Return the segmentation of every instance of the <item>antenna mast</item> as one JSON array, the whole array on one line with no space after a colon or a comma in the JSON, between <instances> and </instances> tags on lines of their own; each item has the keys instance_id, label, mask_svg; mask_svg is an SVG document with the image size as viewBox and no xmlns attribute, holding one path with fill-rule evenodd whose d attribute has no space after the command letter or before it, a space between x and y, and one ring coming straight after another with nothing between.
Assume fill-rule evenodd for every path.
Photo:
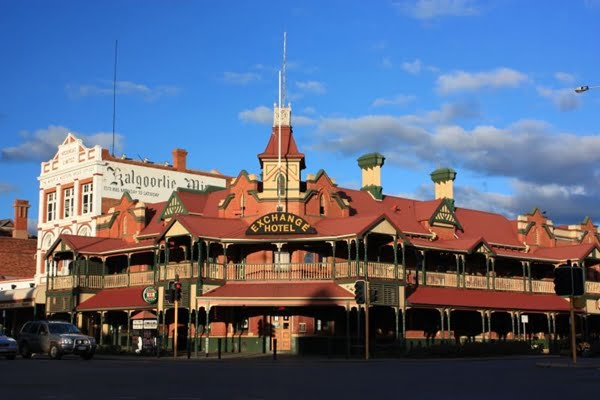
<instances>
[{"instance_id":1,"label":"antenna mast","mask_svg":"<svg viewBox=\"0 0 600 400\"><path fill-rule=\"evenodd\" d=\"M284 32L283 49L283 56L282 77L282 84L281 82L282 88L282 93L281 106L285 107L286 97L286 44L286 32Z\"/></svg>"},{"instance_id":2,"label":"antenna mast","mask_svg":"<svg viewBox=\"0 0 600 400\"><path fill-rule=\"evenodd\" d=\"M114 158L115 142L115 132L116 110L116 90L117 68L117 58L118 40L115 40L115 46L114 67L113 90L113 107L112 130L112 155Z\"/></svg>"}]
</instances>

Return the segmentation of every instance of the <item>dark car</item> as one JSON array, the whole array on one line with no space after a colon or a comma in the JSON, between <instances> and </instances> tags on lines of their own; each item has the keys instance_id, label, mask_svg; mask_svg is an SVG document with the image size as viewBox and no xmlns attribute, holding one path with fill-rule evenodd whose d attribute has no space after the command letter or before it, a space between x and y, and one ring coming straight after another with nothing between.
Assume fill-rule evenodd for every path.
<instances>
[{"instance_id":1,"label":"dark car","mask_svg":"<svg viewBox=\"0 0 600 400\"><path fill-rule=\"evenodd\" d=\"M4 356L10 360L14 360L16 356L18 349L16 340L10 337L6 336L0 332L0 356Z\"/></svg>"},{"instance_id":2,"label":"dark car","mask_svg":"<svg viewBox=\"0 0 600 400\"><path fill-rule=\"evenodd\" d=\"M82 334L76 326L70 323L61 321L30 321L23 326L17 338L20 354L25 358L30 358L33 353L44 353L49 355L53 359L59 359L65 354L73 354L78 355L87 360L92 358L96 349L95 338Z\"/></svg>"}]
</instances>

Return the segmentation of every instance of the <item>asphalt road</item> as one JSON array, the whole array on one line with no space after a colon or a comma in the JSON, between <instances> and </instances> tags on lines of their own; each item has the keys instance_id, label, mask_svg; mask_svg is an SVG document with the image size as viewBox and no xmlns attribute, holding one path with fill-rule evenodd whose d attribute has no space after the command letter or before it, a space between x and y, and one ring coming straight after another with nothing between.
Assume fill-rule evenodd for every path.
<instances>
[{"instance_id":1,"label":"asphalt road","mask_svg":"<svg viewBox=\"0 0 600 400\"><path fill-rule=\"evenodd\" d=\"M253 400L264 399L379 399L383 400L401 398L423 399L553 399L592 398L600 393L600 368L600 359L584 368L540 368L539 363L568 364L568 359L533 357L485 360L386 360L358 361L281 358L275 361L270 359L213 359L187 360L131 358L97 359L88 361L67 357L57 362L41 356L27 361L19 357L16 361L0 360L0 394L3 399L121 399L125 400L144 399L184 400L203 399Z\"/></svg>"}]
</instances>

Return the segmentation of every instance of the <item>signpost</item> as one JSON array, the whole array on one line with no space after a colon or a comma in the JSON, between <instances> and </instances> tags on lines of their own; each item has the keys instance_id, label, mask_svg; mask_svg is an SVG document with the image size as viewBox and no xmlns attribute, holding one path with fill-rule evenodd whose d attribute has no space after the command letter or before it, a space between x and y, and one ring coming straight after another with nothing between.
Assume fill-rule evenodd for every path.
<instances>
[{"instance_id":1,"label":"signpost","mask_svg":"<svg viewBox=\"0 0 600 400\"><path fill-rule=\"evenodd\" d=\"M570 326L572 359L575 365L577 361L576 348L576 333L575 326L574 303L576 297L584 296L585 292L583 268L578 267L577 264L572 265L569 259L566 264L562 264L555 268L554 273L554 279L555 293L560 296L569 297L570 303Z\"/></svg>"}]
</instances>

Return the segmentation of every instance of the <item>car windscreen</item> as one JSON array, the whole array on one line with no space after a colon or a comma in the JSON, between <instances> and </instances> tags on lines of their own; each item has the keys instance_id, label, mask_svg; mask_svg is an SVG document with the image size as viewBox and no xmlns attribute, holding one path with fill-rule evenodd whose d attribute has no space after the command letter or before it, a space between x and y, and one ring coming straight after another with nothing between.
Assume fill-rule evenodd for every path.
<instances>
[{"instance_id":1,"label":"car windscreen","mask_svg":"<svg viewBox=\"0 0 600 400\"><path fill-rule=\"evenodd\" d=\"M71 324L64 324L60 323L62 324L49 324L49 330L51 334L75 334L80 333L80 332L77 327Z\"/></svg>"}]
</instances>

